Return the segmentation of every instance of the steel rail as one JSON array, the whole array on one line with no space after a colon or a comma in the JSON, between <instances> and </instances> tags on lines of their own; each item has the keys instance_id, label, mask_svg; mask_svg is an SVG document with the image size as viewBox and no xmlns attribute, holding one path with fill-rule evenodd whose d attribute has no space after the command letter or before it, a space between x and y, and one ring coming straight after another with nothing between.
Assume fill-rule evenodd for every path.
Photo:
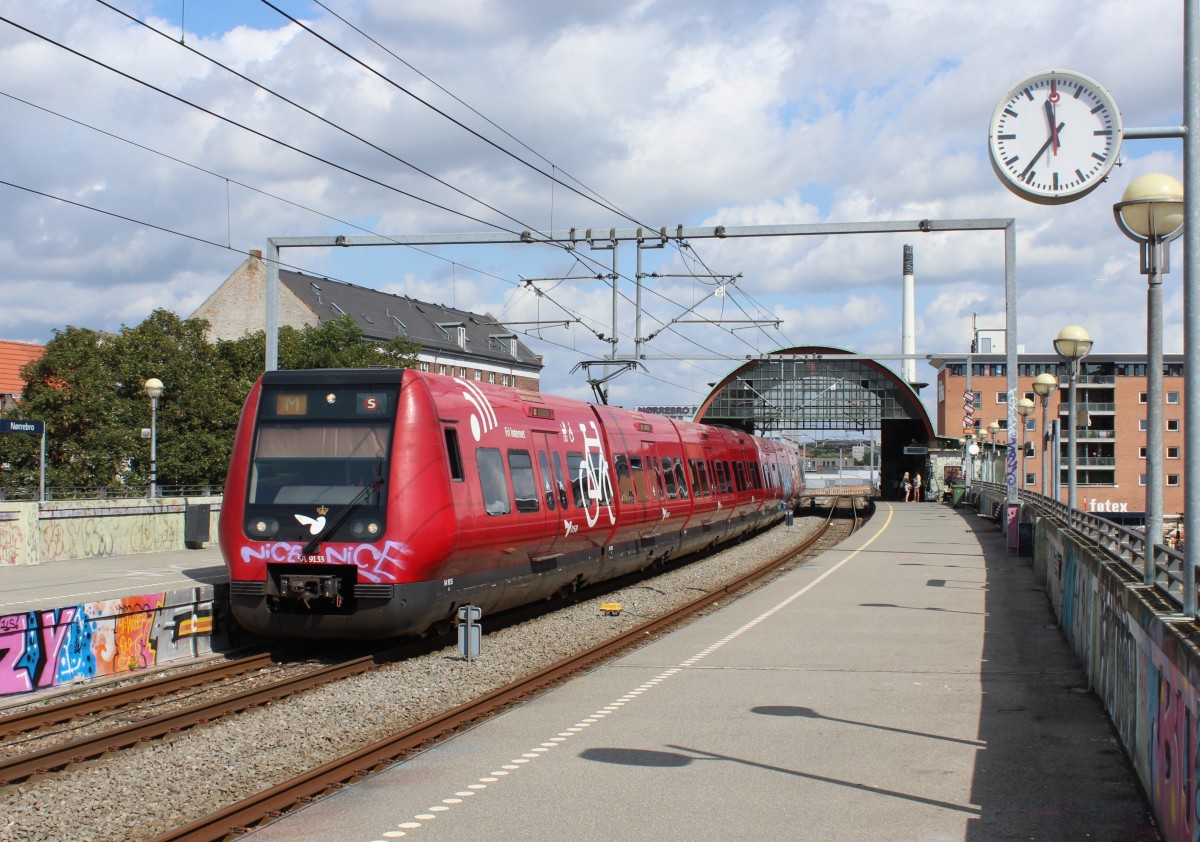
<instances>
[{"instance_id":1,"label":"steel rail","mask_svg":"<svg viewBox=\"0 0 1200 842\"><path fill-rule=\"evenodd\" d=\"M332 682L376 668L388 659L424 645L420 640L380 654L366 655L230 696L200 704L181 711L166 713L99 734L83 737L33 752L0 760L0 786L6 786L26 779L34 775L42 775L116 751L171 734Z\"/></svg>"},{"instance_id":2,"label":"steel rail","mask_svg":"<svg viewBox=\"0 0 1200 842\"><path fill-rule=\"evenodd\" d=\"M197 686L203 682L211 682L275 665L275 653L265 652L210 664L180 674L141 681L133 685L114 688L89 696L68 699L11 714L0 716L0 740L15 735L34 731L79 717L102 712L110 712L126 706ZM121 677L125 679L137 678L135 673Z\"/></svg>"},{"instance_id":3,"label":"steel rail","mask_svg":"<svg viewBox=\"0 0 1200 842\"><path fill-rule=\"evenodd\" d=\"M812 548L827 533L838 505L834 504L822 528L801 545L782 554L753 571L655 619L639 625L607 641L407 729L181 827L155 837L150 842L212 842L238 836L336 790L375 773L510 706L536 695L597 663L643 643L652 636L690 616L711 608L714 603L768 574ZM860 525L855 511L854 528Z\"/></svg>"}]
</instances>

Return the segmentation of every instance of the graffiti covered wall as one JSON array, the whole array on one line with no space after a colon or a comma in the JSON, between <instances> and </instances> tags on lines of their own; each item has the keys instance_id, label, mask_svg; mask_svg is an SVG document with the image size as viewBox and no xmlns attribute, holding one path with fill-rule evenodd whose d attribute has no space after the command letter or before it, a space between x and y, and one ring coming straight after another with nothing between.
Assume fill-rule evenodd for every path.
<instances>
[{"instance_id":1,"label":"graffiti covered wall","mask_svg":"<svg viewBox=\"0 0 1200 842\"><path fill-rule=\"evenodd\" d=\"M216 606L228 604L224 585L145 594L138 596L0 616L0 695L26 693L66 684L130 672L231 648L225 631L234 627Z\"/></svg>"},{"instance_id":2,"label":"graffiti covered wall","mask_svg":"<svg viewBox=\"0 0 1200 842\"><path fill-rule=\"evenodd\" d=\"M27 565L60 560L101 557L183 549L185 545L185 514L189 506L207 506L209 510L209 536L216 536L221 497L169 498L151 501L144 499L55 501L23 503L0 503L0 565Z\"/></svg>"},{"instance_id":3,"label":"graffiti covered wall","mask_svg":"<svg viewBox=\"0 0 1200 842\"><path fill-rule=\"evenodd\" d=\"M1200 685L1200 653L1187 634L1189 624L1175 623L1145 600L1139 581L1130 581L1129 574L1094 548L1077 542L1066 530L1043 518L1037 526L1037 568L1044 565L1046 590L1065 634L1087 672L1092 689L1101 697L1148 795L1164 838L1173 842L1200 842L1200 824L1197 820L1197 689Z\"/></svg>"}]
</instances>

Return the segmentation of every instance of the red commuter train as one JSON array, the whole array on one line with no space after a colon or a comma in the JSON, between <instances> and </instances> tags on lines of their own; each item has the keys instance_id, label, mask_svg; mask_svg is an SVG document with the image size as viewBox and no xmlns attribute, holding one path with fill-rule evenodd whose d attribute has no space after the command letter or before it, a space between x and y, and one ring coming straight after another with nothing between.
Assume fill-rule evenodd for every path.
<instances>
[{"instance_id":1,"label":"red commuter train","mask_svg":"<svg viewBox=\"0 0 1200 842\"><path fill-rule=\"evenodd\" d=\"M797 505L804 478L795 449L741 432L418 371L383 369L270 371L255 384L246 401L233 450L220 518L220 542L229 573L231 610L242 627L262 635L294 638L383 637L419 633L455 617L459 606L473 604L490 614L717 545L773 524Z\"/></svg>"}]
</instances>

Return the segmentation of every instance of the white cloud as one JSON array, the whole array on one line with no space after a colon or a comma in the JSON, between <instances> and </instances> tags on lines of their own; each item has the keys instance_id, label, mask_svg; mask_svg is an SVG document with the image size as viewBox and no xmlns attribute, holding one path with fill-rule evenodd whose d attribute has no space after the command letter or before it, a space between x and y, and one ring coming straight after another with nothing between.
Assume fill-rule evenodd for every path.
<instances>
[{"instance_id":1,"label":"white cloud","mask_svg":"<svg viewBox=\"0 0 1200 842\"><path fill-rule=\"evenodd\" d=\"M1136 247L1117 232L1110 209L1127 183L1143 171L1182 172L1178 141L1128 142L1110 183L1071 206L1041 207L1023 202L1001 187L986 158L987 121L995 104L1020 77L1053 66L1080 70L1108 85L1129 126L1178 125L1182 120L1181 3L1096 1L1080 16L1078 3L1013 0L999 16L994 5L940 0L692 2L685 18L662 0L565 5L544 0L454 0L437 4L356 0L337 7L348 19L519 139L515 140L314 6L294 3L294 14L401 85L530 164L576 187L557 186L285 21L231 2L208 4L185 41L387 151L372 150L98 5L0 2L1 15L177 95L346 168L342 171L247 133L0 22L0 90L204 168L204 173L1 96L3 180L219 244L208 245L0 185L0 280L7 291L0 336L42 342L67 323L112 330L164 305L185 314L270 236L328 233L476 232L493 223L509 230L703 226L936 219L1016 218L1020 344L1039 350L1069 321L1087 325L1101 349L1133 353L1144 347L1144 280L1136 270ZM744 356L794 341L882 354L899 350L900 246L916 245L920 353L963 351L972 317L1003 323L1003 241L999 232L711 240L642 253L648 273L740 275L726 298L703 301L712 280L647 279L643 323L647 374L627 374L611 383L613 400L693 403ZM519 280L608 273L612 254L580 244L572 253L544 247L435 249L441 260L405 249L288 252L286 261L349 281L527 321L581 314L588 327L548 328L528 342L547 358L546 388L590 398L574 365L612 352L594 333L612 334L612 292L601 280L538 282L541 298ZM1180 349L1181 254L1166 285L1167 349ZM127 0L128 10L178 38L177 6ZM617 312L622 354L632 351L634 283L624 280ZM413 171L420 167L508 215L509 219ZM625 244L619 270L632 279L636 252ZM625 219L580 195L593 191L628 215ZM405 192L477 218L477 222L404 196ZM1156 50L1127 50L1130 33ZM684 323L701 316L724 320L718 327ZM292 201L278 201L234 184L238 181ZM779 331L749 322L782 318Z\"/></svg>"}]
</instances>

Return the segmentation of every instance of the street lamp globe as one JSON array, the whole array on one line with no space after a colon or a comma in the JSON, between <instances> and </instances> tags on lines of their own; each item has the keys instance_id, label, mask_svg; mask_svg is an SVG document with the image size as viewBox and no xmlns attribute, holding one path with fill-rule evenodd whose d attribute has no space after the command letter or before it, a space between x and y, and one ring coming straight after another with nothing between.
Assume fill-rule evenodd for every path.
<instances>
[{"instance_id":1,"label":"street lamp globe","mask_svg":"<svg viewBox=\"0 0 1200 842\"><path fill-rule=\"evenodd\" d=\"M150 398L151 412L150 473L148 495L151 500L157 498L157 411L158 401L164 391L164 383L157 378L150 378L144 382L144 393Z\"/></svg>"},{"instance_id":2,"label":"street lamp globe","mask_svg":"<svg viewBox=\"0 0 1200 842\"><path fill-rule=\"evenodd\" d=\"M1023 417L1026 417L1032 414L1035 408L1035 405L1033 401L1027 398L1021 398L1017 403L1017 413Z\"/></svg>"},{"instance_id":3,"label":"street lamp globe","mask_svg":"<svg viewBox=\"0 0 1200 842\"><path fill-rule=\"evenodd\" d=\"M1059 382L1056 376L1047 372L1043 372L1034 379L1032 386L1034 392L1042 398L1047 398L1059 388Z\"/></svg>"},{"instance_id":4,"label":"street lamp globe","mask_svg":"<svg viewBox=\"0 0 1200 842\"><path fill-rule=\"evenodd\" d=\"M1118 216L1118 223L1123 222L1125 227L1142 239L1166 239L1183 224L1184 208L1184 190L1180 182L1171 176L1160 173L1151 173L1135 179L1125 190L1121 202L1115 206Z\"/></svg>"},{"instance_id":5,"label":"street lamp globe","mask_svg":"<svg viewBox=\"0 0 1200 842\"><path fill-rule=\"evenodd\" d=\"M1057 354L1068 362L1077 362L1087 356L1090 352L1093 342L1088 333L1083 327L1076 325L1070 325L1062 329L1054 341L1054 346Z\"/></svg>"}]
</instances>

